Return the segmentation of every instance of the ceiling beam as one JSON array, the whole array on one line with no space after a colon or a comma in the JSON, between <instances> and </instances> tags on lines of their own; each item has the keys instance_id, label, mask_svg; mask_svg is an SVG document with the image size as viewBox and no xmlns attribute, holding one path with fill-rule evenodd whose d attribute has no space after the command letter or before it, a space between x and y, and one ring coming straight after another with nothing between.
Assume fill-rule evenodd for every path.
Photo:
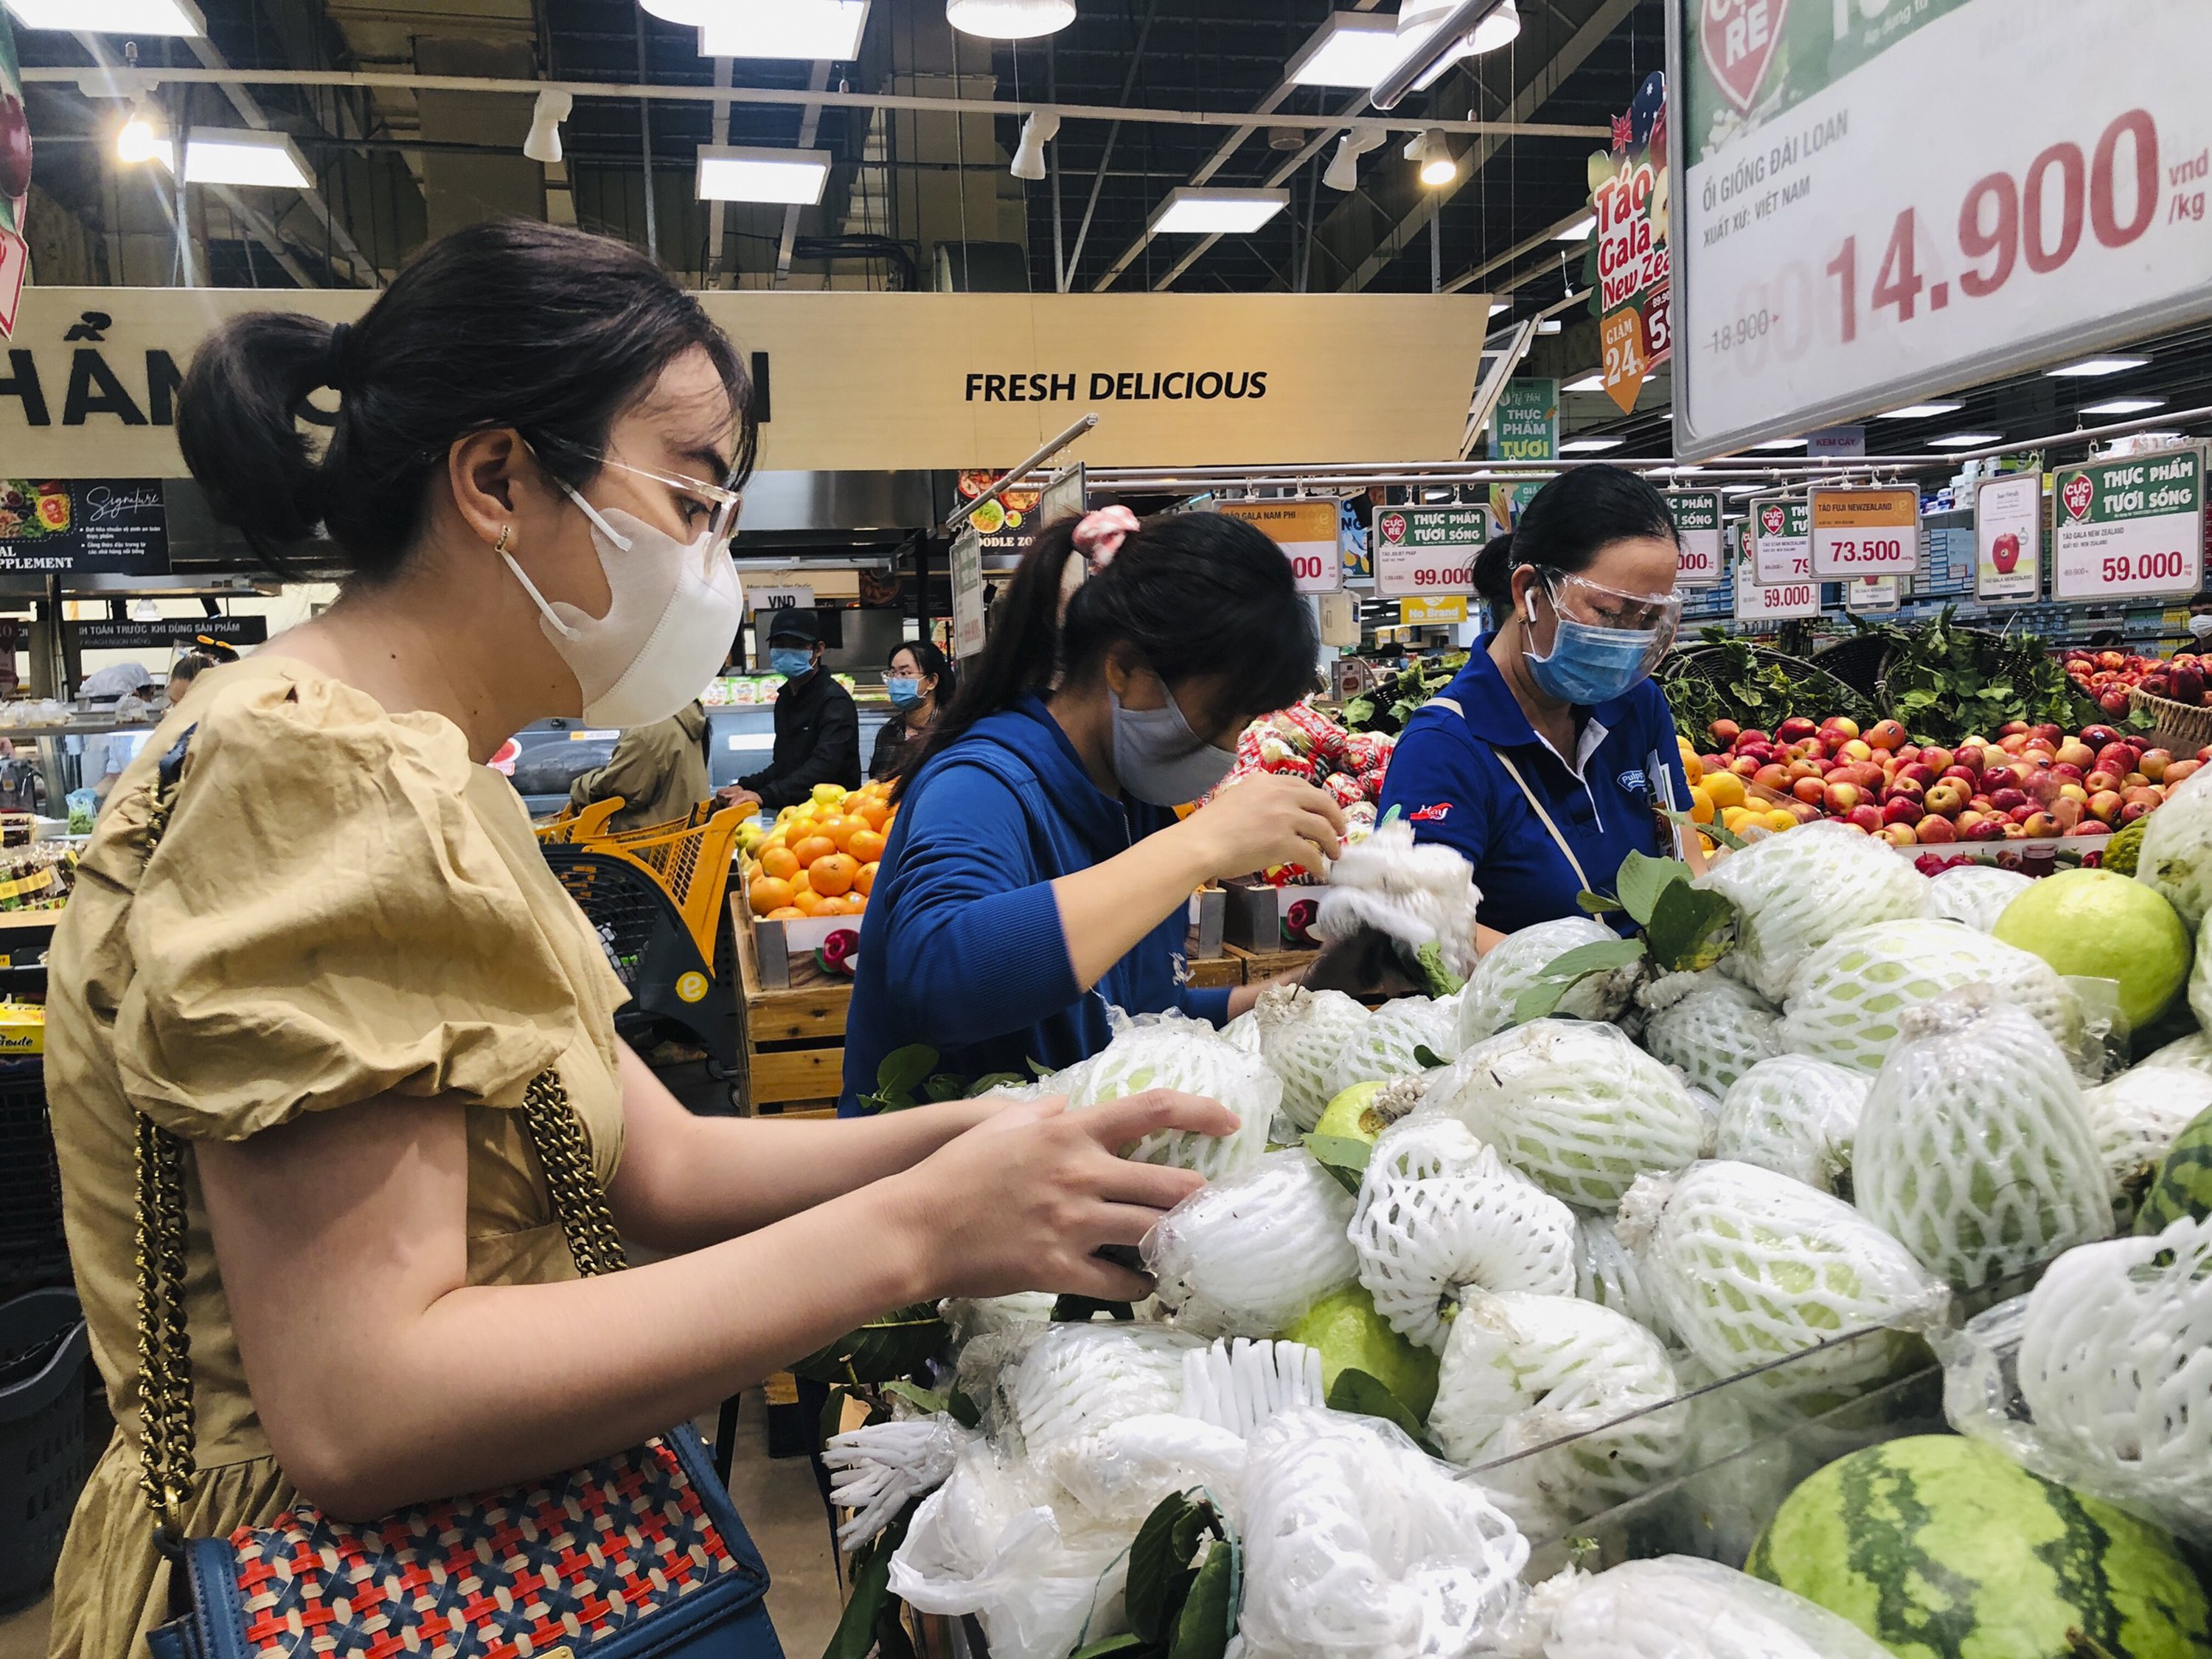
<instances>
[{"instance_id":1,"label":"ceiling beam","mask_svg":"<svg viewBox=\"0 0 2212 1659\"><path fill-rule=\"evenodd\" d=\"M774 286L780 289L787 284L800 219L801 207L796 203L787 204L781 232ZM795 148L802 151L813 149L817 135L822 107L810 105L804 112ZM812 65L809 82L810 89L818 91L826 88L832 64L828 60L817 60Z\"/></svg>"}]
</instances>

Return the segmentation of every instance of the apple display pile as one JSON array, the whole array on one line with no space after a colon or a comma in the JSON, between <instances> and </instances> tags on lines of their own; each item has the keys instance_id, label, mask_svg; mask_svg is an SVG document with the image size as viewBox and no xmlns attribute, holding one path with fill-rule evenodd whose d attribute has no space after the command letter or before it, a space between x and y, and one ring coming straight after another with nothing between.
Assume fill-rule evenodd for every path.
<instances>
[{"instance_id":1,"label":"apple display pile","mask_svg":"<svg viewBox=\"0 0 2212 1659\"><path fill-rule=\"evenodd\" d=\"M2193 653L2183 653L2166 660L2112 650L2073 649L2064 653L2063 666L2076 691L2094 702L2107 719L2124 720L2131 711L2130 689L2139 688L2146 693L2191 707L2205 706L2207 671L2203 660Z\"/></svg>"}]
</instances>

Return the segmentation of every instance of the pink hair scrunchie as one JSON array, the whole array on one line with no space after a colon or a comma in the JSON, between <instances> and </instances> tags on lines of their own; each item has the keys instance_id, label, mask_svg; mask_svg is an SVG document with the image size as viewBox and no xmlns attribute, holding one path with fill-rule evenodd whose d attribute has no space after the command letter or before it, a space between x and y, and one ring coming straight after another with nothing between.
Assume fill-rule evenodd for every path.
<instances>
[{"instance_id":1,"label":"pink hair scrunchie","mask_svg":"<svg viewBox=\"0 0 2212 1659\"><path fill-rule=\"evenodd\" d=\"M1073 538L1075 547L1085 555L1089 568L1095 573L1105 569L1118 552L1127 535L1140 529L1140 520L1130 509L1115 504L1090 512L1077 524Z\"/></svg>"}]
</instances>

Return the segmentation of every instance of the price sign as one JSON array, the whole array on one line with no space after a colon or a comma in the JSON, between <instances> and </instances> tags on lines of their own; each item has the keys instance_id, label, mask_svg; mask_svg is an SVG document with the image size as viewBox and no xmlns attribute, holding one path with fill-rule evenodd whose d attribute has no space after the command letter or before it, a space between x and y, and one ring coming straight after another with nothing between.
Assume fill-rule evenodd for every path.
<instances>
[{"instance_id":1,"label":"price sign","mask_svg":"<svg viewBox=\"0 0 2212 1659\"><path fill-rule=\"evenodd\" d=\"M1896 576L1868 576L1849 580L1842 584L1846 611L1856 613L1893 611L1899 608L1900 598L1900 583Z\"/></svg>"},{"instance_id":2,"label":"price sign","mask_svg":"<svg viewBox=\"0 0 2212 1659\"><path fill-rule=\"evenodd\" d=\"M1977 599L1985 603L2032 601L2039 597L2044 504L2044 476L2040 470L1986 479L1978 485L1974 500L1977 553L1975 592Z\"/></svg>"},{"instance_id":3,"label":"price sign","mask_svg":"<svg viewBox=\"0 0 2212 1659\"><path fill-rule=\"evenodd\" d=\"M1458 506L1407 507L1378 508L1375 515L1374 559L1376 592L1382 597L1420 598L1442 594L1472 594L1474 559L1491 534L1491 521L1486 508Z\"/></svg>"},{"instance_id":4,"label":"price sign","mask_svg":"<svg viewBox=\"0 0 2212 1659\"><path fill-rule=\"evenodd\" d=\"M1766 586L1749 580L1750 571L1740 569L1735 593L1735 617L1739 623L1758 623L1819 616L1820 609L1819 584L1808 580Z\"/></svg>"},{"instance_id":5,"label":"price sign","mask_svg":"<svg viewBox=\"0 0 2212 1659\"><path fill-rule=\"evenodd\" d=\"M2203 88L2212 71L2212 38L2201 0L1671 0L1668 87L1680 89L1680 119L1674 121L1676 454L1695 459L1989 380L2212 314L2212 179L2199 170L2212 135ZM1961 64L1982 95L1961 95Z\"/></svg>"},{"instance_id":6,"label":"price sign","mask_svg":"<svg viewBox=\"0 0 2212 1659\"><path fill-rule=\"evenodd\" d=\"M2061 599L2192 594L2201 586L2204 568L2204 449L2191 447L2058 469L2053 475L2056 507L2053 541L2053 595Z\"/></svg>"},{"instance_id":7,"label":"price sign","mask_svg":"<svg viewBox=\"0 0 2212 1659\"><path fill-rule=\"evenodd\" d=\"M1401 626L1464 624L1468 620L1468 601L1464 595L1421 599L1406 599L1400 601Z\"/></svg>"},{"instance_id":8,"label":"price sign","mask_svg":"<svg viewBox=\"0 0 2212 1659\"><path fill-rule=\"evenodd\" d=\"M1039 494L1037 522L1042 526L1066 517L1082 517L1086 506L1086 469L1085 464L1078 461L1054 476Z\"/></svg>"},{"instance_id":9,"label":"price sign","mask_svg":"<svg viewBox=\"0 0 2212 1659\"><path fill-rule=\"evenodd\" d=\"M1682 588L1712 587L1722 582L1724 563L1722 527L1722 496L1712 491L1668 492L1667 498L1678 532L1679 550L1676 586Z\"/></svg>"},{"instance_id":10,"label":"price sign","mask_svg":"<svg viewBox=\"0 0 2212 1659\"><path fill-rule=\"evenodd\" d=\"M758 612L785 609L812 609L815 605L815 592L811 585L797 585L749 586L745 591L746 605L750 611Z\"/></svg>"},{"instance_id":11,"label":"price sign","mask_svg":"<svg viewBox=\"0 0 2212 1659\"><path fill-rule=\"evenodd\" d=\"M1291 564L1297 592L1312 593L1337 591L1343 586L1343 561L1339 545L1340 504L1334 498L1222 501L1218 509L1223 515L1239 518L1259 527L1280 546Z\"/></svg>"},{"instance_id":12,"label":"price sign","mask_svg":"<svg viewBox=\"0 0 2212 1659\"><path fill-rule=\"evenodd\" d=\"M953 606L955 656L963 659L980 653L985 643L985 622L981 563L981 534L971 526L957 534L951 546L949 561Z\"/></svg>"},{"instance_id":13,"label":"price sign","mask_svg":"<svg viewBox=\"0 0 2212 1659\"><path fill-rule=\"evenodd\" d=\"M1753 544L1754 574L1757 582L1765 585L1788 584L1811 576L1809 503L1798 500L1754 502L1750 524Z\"/></svg>"},{"instance_id":14,"label":"price sign","mask_svg":"<svg viewBox=\"0 0 2212 1659\"><path fill-rule=\"evenodd\" d=\"M1811 568L1814 576L1848 578L1911 574L1917 567L1920 534L1919 495L1917 489L1815 489L1810 493Z\"/></svg>"}]
</instances>

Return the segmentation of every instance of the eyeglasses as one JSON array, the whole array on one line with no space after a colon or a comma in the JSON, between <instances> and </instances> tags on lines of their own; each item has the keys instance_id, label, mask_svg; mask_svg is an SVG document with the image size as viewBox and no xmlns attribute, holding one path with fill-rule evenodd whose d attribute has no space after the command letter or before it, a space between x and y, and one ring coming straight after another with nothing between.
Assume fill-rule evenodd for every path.
<instances>
[{"instance_id":1,"label":"eyeglasses","mask_svg":"<svg viewBox=\"0 0 2212 1659\"><path fill-rule=\"evenodd\" d=\"M1627 631L1657 633L1661 648L1671 641L1678 625L1682 608L1681 596L1677 592L1658 595L1624 592L1578 575L1537 566L1539 576L1555 610L1578 621L1595 626Z\"/></svg>"},{"instance_id":2,"label":"eyeglasses","mask_svg":"<svg viewBox=\"0 0 2212 1659\"><path fill-rule=\"evenodd\" d=\"M741 493L716 484L641 467L608 457L600 458L601 468L618 471L665 486L676 495L678 513L691 536L696 536L702 526L709 530L708 546L711 551L724 549L735 535L743 500Z\"/></svg>"}]
</instances>

